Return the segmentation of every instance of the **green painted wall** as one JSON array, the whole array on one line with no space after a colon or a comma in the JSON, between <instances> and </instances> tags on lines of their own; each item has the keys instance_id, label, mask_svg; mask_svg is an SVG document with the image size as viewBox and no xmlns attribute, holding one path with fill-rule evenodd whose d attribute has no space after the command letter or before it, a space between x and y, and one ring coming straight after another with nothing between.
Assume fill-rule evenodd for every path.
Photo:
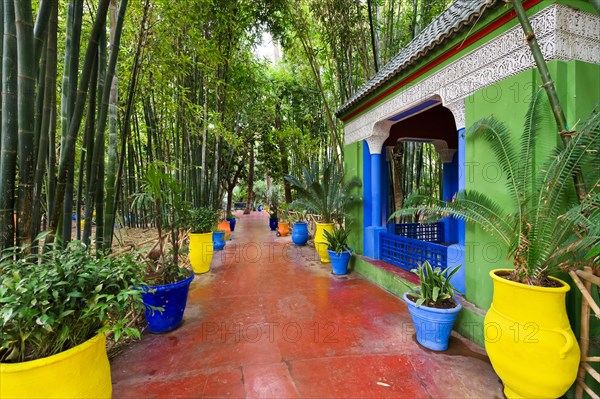
<instances>
[{"instance_id":1,"label":"green painted wall","mask_svg":"<svg viewBox=\"0 0 600 399\"><path fill-rule=\"evenodd\" d=\"M505 123L516 137L520 136L529 101L541 83L537 70L528 70L489 87L480 90L465 100L465 109L466 125L469 126L479 119L492 114ZM577 61L551 61L549 67L554 80L570 126L574 126L579 121L586 117L600 99L600 66ZM488 309L492 299L492 281L487 276L490 270L500 267L513 267L506 259L506 251L477 226L467 225L466 238L467 251L466 255L467 299L482 309ZM481 140L468 139L466 153L466 189L475 189L486 193L500 203L510 207L512 203L505 189L505 180L500 173L500 169L495 162L495 156L487 144ZM547 153L560 143L550 109L547 107L547 126L538 141L536 159L541 163Z\"/></svg>"},{"instance_id":2,"label":"green painted wall","mask_svg":"<svg viewBox=\"0 0 600 399\"><path fill-rule=\"evenodd\" d=\"M355 206L346 213L346 227L350 229L349 243L356 253L363 254L363 230L364 226L363 217L363 208L362 203ZM363 142L357 142L344 147L344 159L345 179L357 177L363 182ZM356 191L356 195L362 198L362 187Z\"/></svg>"}]
</instances>

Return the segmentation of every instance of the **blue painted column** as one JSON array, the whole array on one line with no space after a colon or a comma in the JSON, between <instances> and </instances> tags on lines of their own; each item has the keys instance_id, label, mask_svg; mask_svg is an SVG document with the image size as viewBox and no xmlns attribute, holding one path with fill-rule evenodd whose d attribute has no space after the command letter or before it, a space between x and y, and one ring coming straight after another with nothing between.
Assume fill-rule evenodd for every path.
<instances>
[{"instance_id":1,"label":"blue painted column","mask_svg":"<svg viewBox=\"0 0 600 399\"><path fill-rule=\"evenodd\" d=\"M452 284L461 294L466 295L466 279L465 244L465 222L461 220L456 220L455 224L457 232L456 237L458 244L452 245L448 247L448 269L452 269L460 265L461 269L450 279ZM465 175L466 171L466 150L464 134L465 129L463 128L458 130L458 154L454 156L457 160L458 177L457 186L459 192L466 188L466 179Z\"/></svg>"},{"instance_id":2,"label":"blue painted column","mask_svg":"<svg viewBox=\"0 0 600 399\"><path fill-rule=\"evenodd\" d=\"M381 152L383 143L387 137L387 131L384 136L379 131L380 135L371 137L368 142L370 155L370 168L371 184L369 196L371 200L371 225L365 228L365 256L375 259L380 259L380 245L379 234L387 230L382 226L381 199Z\"/></svg>"},{"instance_id":3,"label":"blue painted column","mask_svg":"<svg viewBox=\"0 0 600 399\"><path fill-rule=\"evenodd\" d=\"M381 156L380 152L375 154L371 154L370 160L371 162L371 205L372 203L371 216L372 226L374 227L381 226Z\"/></svg>"}]
</instances>

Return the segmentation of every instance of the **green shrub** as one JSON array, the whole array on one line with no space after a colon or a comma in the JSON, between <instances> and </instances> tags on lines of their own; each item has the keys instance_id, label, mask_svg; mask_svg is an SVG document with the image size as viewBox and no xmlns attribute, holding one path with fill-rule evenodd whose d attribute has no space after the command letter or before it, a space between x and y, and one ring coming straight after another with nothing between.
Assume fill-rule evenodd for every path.
<instances>
[{"instance_id":1,"label":"green shrub","mask_svg":"<svg viewBox=\"0 0 600 399\"><path fill-rule=\"evenodd\" d=\"M209 233L214 230L218 222L219 218L219 213L209 208L201 207L191 211L188 224L190 229L192 233L200 234L205 233Z\"/></svg>"},{"instance_id":2,"label":"green shrub","mask_svg":"<svg viewBox=\"0 0 600 399\"><path fill-rule=\"evenodd\" d=\"M29 253L29 248L14 248L3 251L0 260L0 362L19 362L41 358L56 354L81 344L101 332L112 330L116 342L123 336L139 336L139 330L128 326L129 318L128 314L143 310L140 291L133 287L140 285L143 274L143 267L132 254L119 255L112 258L92 255L88 247L79 242L71 242L65 250L50 250L37 257Z\"/></svg>"}]
</instances>

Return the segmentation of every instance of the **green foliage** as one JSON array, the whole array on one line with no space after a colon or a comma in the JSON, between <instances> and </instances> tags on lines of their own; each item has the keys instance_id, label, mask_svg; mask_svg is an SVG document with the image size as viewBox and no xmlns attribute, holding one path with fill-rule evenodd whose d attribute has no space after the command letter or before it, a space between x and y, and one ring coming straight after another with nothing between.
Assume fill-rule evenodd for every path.
<instances>
[{"instance_id":1,"label":"green foliage","mask_svg":"<svg viewBox=\"0 0 600 399\"><path fill-rule=\"evenodd\" d=\"M141 285L143 267L133 254L126 254L113 257L93 256L88 247L77 241L72 241L65 250L52 249L40 255L31 254L28 247L13 248L3 251L0 260L0 362L20 362L49 356L79 345L100 332L114 331L115 341L124 336L139 337L139 331L128 325L134 312L143 310L140 291L133 287Z\"/></svg>"},{"instance_id":2,"label":"green foliage","mask_svg":"<svg viewBox=\"0 0 600 399\"><path fill-rule=\"evenodd\" d=\"M600 244L600 199L598 171L600 167L600 109L595 110L565 147L555 149L541 164L536 173L533 155L536 151L535 142L543 123L540 107L541 99L539 93L534 98L527 114L523 132L518 142L505 126L493 117L485 118L475 123L467 132L467 136L480 137L489 142L506 178L506 188L512 199L512 208L507 210L484 193L473 190L460 192L452 202L444 202L421 193L413 194L406 199L405 207L391 216L419 213L433 219L449 216L453 216L479 225L506 246L515 266L512 278L526 284L544 285L547 276L558 273L561 269L577 267L588 262L585 255ZM596 171L587 175L586 197L583 202L577 203L572 191L572 176L579 171Z\"/></svg>"},{"instance_id":3,"label":"green foliage","mask_svg":"<svg viewBox=\"0 0 600 399\"><path fill-rule=\"evenodd\" d=\"M409 294L417 299L416 304L417 308L423 305L430 307L435 307L445 301L453 298L455 289L450 282L450 278L459 270L461 266L456 267L449 273L444 272L440 267L432 268L427 260L416 269L410 270L420 278L420 286Z\"/></svg>"},{"instance_id":4,"label":"green foliage","mask_svg":"<svg viewBox=\"0 0 600 399\"><path fill-rule=\"evenodd\" d=\"M191 230L191 233L199 233L197 234L209 233L214 230L219 220L219 213L209 208L202 207L195 209L191 210L189 215L188 226Z\"/></svg>"},{"instance_id":5,"label":"green foliage","mask_svg":"<svg viewBox=\"0 0 600 399\"><path fill-rule=\"evenodd\" d=\"M277 217L278 211L281 201L281 188L277 185L274 184L268 189L267 194L267 200L269 204L271 212L276 215L272 217Z\"/></svg>"},{"instance_id":6,"label":"green foliage","mask_svg":"<svg viewBox=\"0 0 600 399\"><path fill-rule=\"evenodd\" d=\"M337 226L330 232L326 230L323 232L325 240L327 245L327 249L336 252L336 254L340 254L343 252L350 252L352 251L348 244L348 239L350 231L343 228L338 228Z\"/></svg>"},{"instance_id":7,"label":"green foliage","mask_svg":"<svg viewBox=\"0 0 600 399\"><path fill-rule=\"evenodd\" d=\"M322 223L330 223L334 221L342 221L346 211L349 207L361 201L361 199L352 193L355 189L361 187L361 181L355 177L347 181L344 180L342 168L333 161L327 161L321 169L318 163L314 162L311 167L303 169L303 180L287 174L285 178L290 184L292 188L296 190L297 198L292 204L292 206L304 209L322 216Z\"/></svg>"},{"instance_id":8,"label":"green foliage","mask_svg":"<svg viewBox=\"0 0 600 399\"><path fill-rule=\"evenodd\" d=\"M179 245L180 229L187 228L190 211L190 205L185 199L185 191L183 185L177 180L169 166L161 162L155 162L150 164L142 184L143 192L136 195L132 205L132 209L142 209L146 206L154 207L153 215L157 229L160 242L159 246L160 254L157 260L155 270L148 275L148 279L154 283L161 281L166 284L182 280L189 276L189 270L179 267L180 250ZM163 228L168 230L173 249L166 255L162 241Z\"/></svg>"}]
</instances>

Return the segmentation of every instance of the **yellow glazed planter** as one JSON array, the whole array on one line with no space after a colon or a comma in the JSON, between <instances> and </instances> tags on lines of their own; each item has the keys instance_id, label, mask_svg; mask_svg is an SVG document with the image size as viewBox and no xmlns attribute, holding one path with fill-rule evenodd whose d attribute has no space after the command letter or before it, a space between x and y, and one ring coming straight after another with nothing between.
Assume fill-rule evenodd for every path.
<instances>
[{"instance_id":1,"label":"yellow glazed planter","mask_svg":"<svg viewBox=\"0 0 600 399\"><path fill-rule=\"evenodd\" d=\"M82 344L53 356L20 363L0 363L0 399L16 398L111 398L112 390L110 367L106 351L106 339L104 334L99 334Z\"/></svg>"},{"instance_id":2,"label":"yellow glazed planter","mask_svg":"<svg viewBox=\"0 0 600 399\"><path fill-rule=\"evenodd\" d=\"M325 243L326 241L324 235L324 231L332 232L334 227L334 223L316 223L317 228L316 229L315 237L314 241L316 250L319 256L322 263L329 263L330 261L329 255L327 251L327 246Z\"/></svg>"},{"instance_id":3,"label":"yellow glazed planter","mask_svg":"<svg viewBox=\"0 0 600 399\"><path fill-rule=\"evenodd\" d=\"M199 234L191 233L189 234L190 240L190 245L189 256L193 271L196 274L205 273L209 271L212 258L214 252L212 238L212 232Z\"/></svg>"},{"instance_id":4,"label":"yellow glazed planter","mask_svg":"<svg viewBox=\"0 0 600 399\"><path fill-rule=\"evenodd\" d=\"M493 301L484 322L485 347L494 369L504 384L504 392L507 398L558 398L566 392L576 379L580 357L580 351L566 314L565 297L570 288L564 281L552 278L562 284L561 288L549 288L525 285L507 280L498 275L510 273L511 269L497 269L490 272L494 285Z\"/></svg>"}]
</instances>

